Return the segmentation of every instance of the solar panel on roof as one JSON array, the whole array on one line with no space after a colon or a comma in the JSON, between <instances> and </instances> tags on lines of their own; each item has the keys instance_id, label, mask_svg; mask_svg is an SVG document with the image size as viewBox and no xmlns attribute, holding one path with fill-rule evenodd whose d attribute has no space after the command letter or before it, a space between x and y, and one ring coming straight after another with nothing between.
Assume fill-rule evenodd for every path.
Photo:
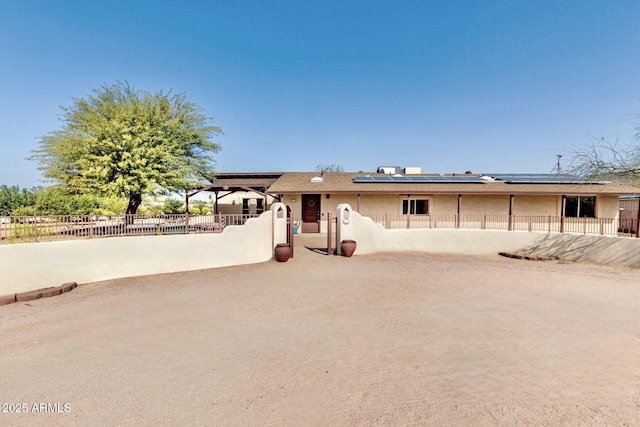
<instances>
[{"instance_id":1,"label":"solar panel on roof","mask_svg":"<svg viewBox=\"0 0 640 427\"><path fill-rule=\"evenodd\" d=\"M487 182L487 179L476 176L354 176L352 180L355 183L414 183L412 184L421 183L457 183L455 184L464 183L483 183Z\"/></svg>"},{"instance_id":2,"label":"solar panel on roof","mask_svg":"<svg viewBox=\"0 0 640 427\"><path fill-rule=\"evenodd\" d=\"M594 179L566 174L486 174L489 176L497 180L510 184L601 184L608 183L608 181Z\"/></svg>"}]
</instances>

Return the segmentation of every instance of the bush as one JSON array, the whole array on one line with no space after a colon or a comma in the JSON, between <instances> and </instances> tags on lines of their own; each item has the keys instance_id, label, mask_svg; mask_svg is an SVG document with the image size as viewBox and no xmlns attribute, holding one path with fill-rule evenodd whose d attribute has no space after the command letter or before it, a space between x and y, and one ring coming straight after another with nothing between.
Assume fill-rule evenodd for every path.
<instances>
[{"instance_id":1,"label":"bush","mask_svg":"<svg viewBox=\"0 0 640 427\"><path fill-rule=\"evenodd\" d=\"M18 207L14 209L10 213L11 215L16 216L32 216L35 214L35 210L34 206L21 206L23 207Z\"/></svg>"},{"instance_id":2,"label":"bush","mask_svg":"<svg viewBox=\"0 0 640 427\"><path fill-rule=\"evenodd\" d=\"M164 204L164 208L163 210L165 214L183 214L184 212L183 206L183 202L179 200L173 199L165 199Z\"/></svg>"}]
</instances>

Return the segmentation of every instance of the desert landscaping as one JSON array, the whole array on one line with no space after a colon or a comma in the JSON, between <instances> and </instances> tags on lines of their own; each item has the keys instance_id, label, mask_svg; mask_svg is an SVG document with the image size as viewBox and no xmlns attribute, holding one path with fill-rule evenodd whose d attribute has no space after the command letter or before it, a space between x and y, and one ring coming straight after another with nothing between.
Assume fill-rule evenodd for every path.
<instances>
[{"instance_id":1,"label":"desert landscaping","mask_svg":"<svg viewBox=\"0 0 640 427\"><path fill-rule=\"evenodd\" d=\"M285 263L268 262L259 264L116 280L83 285L60 296L0 306L0 358L2 425L435 425L636 425L640 424L640 270L555 261L539 262L487 256L404 253L344 257L328 256L306 249L299 235L294 258ZM35 411L42 403L49 404L49 411ZM15 404L23 404L27 410L17 414Z\"/></svg>"}]
</instances>

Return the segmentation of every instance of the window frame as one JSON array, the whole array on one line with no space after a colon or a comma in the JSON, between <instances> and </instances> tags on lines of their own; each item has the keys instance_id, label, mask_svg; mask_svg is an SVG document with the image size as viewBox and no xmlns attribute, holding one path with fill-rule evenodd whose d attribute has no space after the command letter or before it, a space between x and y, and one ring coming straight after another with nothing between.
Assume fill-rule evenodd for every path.
<instances>
[{"instance_id":1,"label":"window frame","mask_svg":"<svg viewBox=\"0 0 640 427\"><path fill-rule=\"evenodd\" d=\"M429 210L430 206L430 198L403 198L401 202L401 209L402 215L408 215L407 211L410 211L410 215L422 215L422 216L430 214ZM423 213L415 213L419 210L418 207L418 202L420 202L422 206L422 210L426 211ZM410 208L409 205L409 201L410 203Z\"/></svg>"},{"instance_id":2,"label":"window frame","mask_svg":"<svg viewBox=\"0 0 640 427\"><path fill-rule=\"evenodd\" d=\"M563 216L567 218L597 218L597 196L592 195L588 196L565 196L564 197ZM571 199L571 216L567 213L569 206L569 199ZM589 215L582 215L586 211ZM592 199L592 201L587 201L587 199Z\"/></svg>"}]
</instances>

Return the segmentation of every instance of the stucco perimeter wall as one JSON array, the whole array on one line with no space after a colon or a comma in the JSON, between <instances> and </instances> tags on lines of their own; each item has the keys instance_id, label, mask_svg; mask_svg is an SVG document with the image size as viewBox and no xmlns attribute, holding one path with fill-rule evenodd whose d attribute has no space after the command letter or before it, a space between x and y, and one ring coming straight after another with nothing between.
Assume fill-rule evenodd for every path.
<instances>
[{"instance_id":1,"label":"stucco perimeter wall","mask_svg":"<svg viewBox=\"0 0 640 427\"><path fill-rule=\"evenodd\" d=\"M379 252L414 251L437 253L476 254L496 254L502 252L540 256L554 256L562 260L586 262L599 264L640 268L640 239L609 236L562 233L444 229L393 229L389 230L356 212L352 212L348 227L352 227L349 236L357 242L356 254L363 254Z\"/></svg>"},{"instance_id":2,"label":"stucco perimeter wall","mask_svg":"<svg viewBox=\"0 0 640 427\"><path fill-rule=\"evenodd\" d=\"M357 243L356 254L363 254L381 252L415 251L437 253L478 254L486 254L515 251L524 247L533 245L544 238L547 234L530 232L475 230L440 229L385 229L382 225L374 223L370 218L363 217L356 212L352 212L349 233Z\"/></svg>"},{"instance_id":3,"label":"stucco perimeter wall","mask_svg":"<svg viewBox=\"0 0 640 427\"><path fill-rule=\"evenodd\" d=\"M247 264L268 261L272 256L272 211L267 211L258 218L250 219L242 226L227 226L222 233L160 236L120 237L96 239L0 245L0 296L58 286L67 282L83 283L118 278Z\"/></svg>"},{"instance_id":4,"label":"stucco perimeter wall","mask_svg":"<svg viewBox=\"0 0 640 427\"><path fill-rule=\"evenodd\" d=\"M552 233L544 236L544 238L516 252L523 255L554 256L563 260L588 262L592 263L640 268L640 239L609 236Z\"/></svg>"}]
</instances>

